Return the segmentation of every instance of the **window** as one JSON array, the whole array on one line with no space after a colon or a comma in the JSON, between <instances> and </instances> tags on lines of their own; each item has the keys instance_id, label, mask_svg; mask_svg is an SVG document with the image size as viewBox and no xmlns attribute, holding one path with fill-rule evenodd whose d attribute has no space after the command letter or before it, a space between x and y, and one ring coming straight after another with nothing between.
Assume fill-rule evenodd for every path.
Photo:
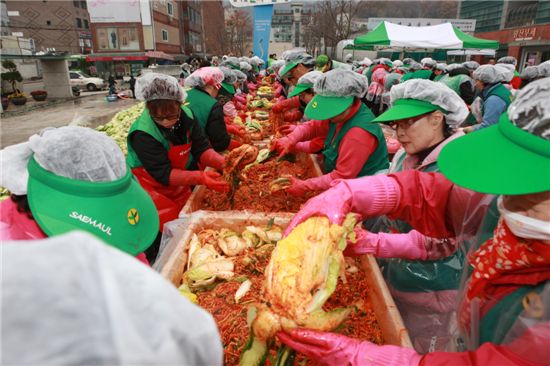
<instances>
[{"instance_id":1,"label":"window","mask_svg":"<svg viewBox=\"0 0 550 366\"><path fill-rule=\"evenodd\" d=\"M87 9L87 6L86 1L82 1L80 2L81 4L81 8L83 9Z\"/></svg>"},{"instance_id":2,"label":"window","mask_svg":"<svg viewBox=\"0 0 550 366\"><path fill-rule=\"evenodd\" d=\"M76 18L76 24L77 28L82 28L82 20L80 18Z\"/></svg>"},{"instance_id":3,"label":"window","mask_svg":"<svg viewBox=\"0 0 550 366\"><path fill-rule=\"evenodd\" d=\"M173 15L173 6L171 2L167 2L167 12L169 15Z\"/></svg>"},{"instance_id":4,"label":"window","mask_svg":"<svg viewBox=\"0 0 550 366\"><path fill-rule=\"evenodd\" d=\"M73 1L74 8L75 7L79 8L80 7L79 4L80 6L80 1L74 0Z\"/></svg>"},{"instance_id":5,"label":"window","mask_svg":"<svg viewBox=\"0 0 550 366\"><path fill-rule=\"evenodd\" d=\"M89 25L88 20L85 19L83 20L84 24L84 28L89 29Z\"/></svg>"},{"instance_id":6,"label":"window","mask_svg":"<svg viewBox=\"0 0 550 366\"><path fill-rule=\"evenodd\" d=\"M81 76L78 73L70 72L70 79L77 79Z\"/></svg>"},{"instance_id":7,"label":"window","mask_svg":"<svg viewBox=\"0 0 550 366\"><path fill-rule=\"evenodd\" d=\"M49 21L46 21L46 23L49 27L51 25L51 21L47 20Z\"/></svg>"},{"instance_id":8,"label":"window","mask_svg":"<svg viewBox=\"0 0 550 366\"><path fill-rule=\"evenodd\" d=\"M168 41L168 31L164 29L162 29L162 40L164 41Z\"/></svg>"}]
</instances>

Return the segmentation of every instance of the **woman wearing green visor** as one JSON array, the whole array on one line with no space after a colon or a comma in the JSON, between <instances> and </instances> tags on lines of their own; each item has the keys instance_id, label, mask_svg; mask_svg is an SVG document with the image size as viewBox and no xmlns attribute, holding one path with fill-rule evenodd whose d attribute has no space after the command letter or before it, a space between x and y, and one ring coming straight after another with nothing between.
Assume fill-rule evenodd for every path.
<instances>
[{"instance_id":1,"label":"woman wearing green visor","mask_svg":"<svg viewBox=\"0 0 550 366\"><path fill-rule=\"evenodd\" d=\"M372 123L374 116L361 100L367 90L368 85L365 77L349 70L341 69L336 69L325 73L317 80L314 86L315 95L308 104L305 110L305 115L313 121L297 127L294 131L287 136L275 141L273 148L280 154L285 154L292 151L297 143L325 136L325 141L322 153L324 157L323 176L309 179L304 181L291 177L292 184L286 191L292 195L301 196L310 191L319 191L328 189L334 179L346 179L375 174L388 168L388 155L384 135L379 125Z\"/></svg>"},{"instance_id":2,"label":"woman wearing green visor","mask_svg":"<svg viewBox=\"0 0 550 366\"><path fill-rule=\"evenodd\" d=\"M447 352L436 351L421 355L414 350L388 345L381 346L336 334L297 329L278 335L283 343L326 365L481 365L548 365L548 347L550 340L550 106L550 77L533 82L520 91L498 124L449 142L442 151L437 162L442 173L429 173L413 170L340 182L327 191L308 201L287 227L285 235L307 217L325 215L334 223L341 223L348 212L355 212L367 217L384 215L407 222L422 234L442 238L455 237L468 255L451 330L452 337L446 348ZM391 257L424 258L430 249L411 240L398 247L389 246L380 236L347 244L360 247L362 252Z\"/></svg>"},{"instance_id":3,"label":"woman wearing green visor","mask_svg":"<svg viewBox=\"0 0 550 366\"><path fill-rule=\"evenodd\" d=\"M0 240L24 240L41 239L75 230L84 230L94 235L110 245L147 262L143 253L153 242L158 233L159 221L153 201L134 179L121 150L112 139L101 133L88 128L69 126L55 129L48 129L36 135L31 136L28 142L7 147L1 151L0 158L2 169L0 184L12 193L11 197L1 202Z\"/></svg>"},{"instance_id":4,"label":"woman wearing green visor","mask_svg":"<svg viewBox=\"0 0 550 366\"><path fill-rule=\"evenodd\" d=\"M405 222L383 216L370 231L381 231L385 241L396 247L405 245L411 241L430 248L421 260L408 260L403 256L399 259L388 259L383 261L383 273L408 330L416 350L421 353L443 349L448 340L448 326L454 308L465 256L457 247L457 242L454 238L442 239L425 236L413 229ZM465 120L468 114L468 108L461 98L445 85L422 79L414 79L394 86L391 90L391 108L373 121L388 124L396 131L396 137L402 147L396 154L390 167L390 173L413 169L425 172L438 172L437 158L446 144L465 134L461 132L453 133L457 126ZM364 254L359 248L351 245L349 254ZM375 238L377 234L364 232L369 237Z\"/></svg>"}]
</instances>

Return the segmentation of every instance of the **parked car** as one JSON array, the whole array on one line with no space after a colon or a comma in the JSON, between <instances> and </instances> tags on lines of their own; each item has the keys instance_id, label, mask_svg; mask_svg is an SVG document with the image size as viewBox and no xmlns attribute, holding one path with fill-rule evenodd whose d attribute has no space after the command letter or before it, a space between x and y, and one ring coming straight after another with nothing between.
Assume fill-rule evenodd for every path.
<instances>
[{"instance_id":1,"label":"parked car","mask_svg":"<svg viewBox=\"0 0 550 366\"><path fill-rule=\"evenodd\" d=\"M92 77L80 71L70 71L70 83L72 87L75 86L81 89L85 89L91 91L101 90L106 87L106 83L103 79L96 77Z\"/></svg>"}]
</instances>

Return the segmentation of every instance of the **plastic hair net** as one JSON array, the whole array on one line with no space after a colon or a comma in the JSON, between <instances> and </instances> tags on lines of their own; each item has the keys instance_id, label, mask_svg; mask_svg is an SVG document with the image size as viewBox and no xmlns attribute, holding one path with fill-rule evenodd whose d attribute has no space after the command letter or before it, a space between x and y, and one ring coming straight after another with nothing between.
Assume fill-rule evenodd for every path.
<instances>
[{"instance_id":1,"label":"plastic hair net","mask_svg":"<svg viewBox=\"0 0 550 366\"><path fill-rule=\"evenodd\" d=\"M517 65L517 60L515 57L511 56L506 56L497 60L497 63L508 64L515 65L513 66Z\"/></svg>"},{"instance_id":2,"label":"plastic hair net","mask_svg":"<svg viewBox=\"0 0 550 366\"><path fill-rule=\"evenodd\" d=\"M371 60L367 57L363 58L365 59L358 61L359 65L366 66L370 66L372 64L372 60Z\"/></svg>"},{"instance_id":3,"label":"plastic hair net","mask_svg":"<svg viewBox=\"0 0 550 366\"><path fill-rule=\"evenodd\" d=\"M382 64L392 67L393 65L391 60L387 58L380 58L379 60L379 64Z\"/></svg>"},{"instance_id":4,"label":"plastic hair net","mask_svg":"<svg viewBox=\"0 0 550 366\"><path fill-rule=\"evenodd\" d=\"M511 71L504 67L493 65L482 65L473 72L473 78L487 84L491 84L511 80L510 73L513 75L513 71Z\"/></svg>"},{"instance_id":5,"label":"plastic hair net","mask_svg":"<svg viewBox=\"0 0 550 366\"><path fill-rule=\"evenodd\" d=\"M238 58L234 57L228 57L228 58L221 62L219 66L223 66L235 68L240 68L240 62L241 62Z\"/></svg>"},{"instance_id":6,"label":"plastic hair net","mask_svg":"<svg viewBox=\"0 0 550 366\"><path fill-rule=\"evenodd\" d=\"M318 71L311 71L301 76L303 77L300 77L297 83L300 84L310 84L314 85L319 78L323 75L323 73Z\"/></svg>"},{"instance_id":7,"label":"plastic hair net","mask_svg":"<svg viewBox=\"0 0 550 366\"><path fill-rule=\"evenodd\" d=\"M314 90L316 94L323 96L342 97L353 96L361 98L365 95L368 89L368 81L366 77L350 70L339 68L327 72L320 76L315 83Z\"/></svg>"},{"instance_id":8,"label":"plastic hair net","mask_svg":"<svg viewBox=\"0 0 550 366\"><path fill-rule=\"evenodd\" d=\"M174 100L182 102L186 99L186 93L180 85L177 79L171 76L157 73L148 73L136 79L135 95L137 99L146 101L159 100Z\"/></svg>"},{"instance_id":9,"label":"plastic hair net","mask_svg":"<svg viewBox=\"0 0 550 366\"><path fill-rule=\"evenodd\" d=\"M455 69L457 69L463 67L463 64L453 63L448 65L445 68L446 71L449 72Z\"/></svg>"},{"instance_id":10,"label":"plastic hair net","mask_svg":"<svg viewBox=\"0 0 550 366\"><path fill-rule=\"evenodd\" d=\"M437 63L435 67L436 70L446 71L445 70L447 66L447 64L443 63Z\"/></svg>"},{"instance_id":11,"label":"plastic hair net","mask_svg":"<svg viewBox=\"0 0 550 366\"><path fill-rule=\"evenodd\" d=\"M349 53L345 55L344 60L346 62L348 62L353 59L353 55L350 53Z\"/></svg>"},{"instance_id":12,"label":"plastic hair net","mask_svg":"<svg viewBox=\"0 0 550 366\"><path fill-rule=\"evenodd\" d=\"M392 63L394 68L402 67L404 65L402 61L400 60L396 60L392 61Z\"/></svg>"},{"instance_id":13,"label":"plastic hair net","mask_svg":"<svg viewBox=\"0 0 550 366\"><path fill-rule=\"evenodd\" d=\"M315 64L315 59L310 55L303 49L292 49L294 50L289 50L284 52L282 56L282 57L285 61L286 62L297 62L301 64L303 64L307 66L314 66Z\"/></svg>"},{"instance_id":14,"label":"plastic hair net","mask_svg":"<svg viewBox=\"0 0 550 366\"><path fill-rule=\"evenodd\" d=\"M414 59L410 58L405 58L402 60L404 65L410 65L413 61L414 63Z\"/></svg>"},{"instance_id":15,"label":"plastic hair net","mask_svg":"<svg viewBox=\"0 0 550 366\"><path fill-rule=\"evenodd\" d=\"M250 63L250 58L249 58L245 56L241 56L243 57L239 57L238 60L241 62L245 62Z\"/></svg>"},{"instance_id":16,"label":"plastic hair net","mask_svg":"<svg viewBox=\"0 0 550 366\"><path fill-rule=\"evenodd\" d=\"M525 80L532 80L538 77L539 75L539 68L536 66L528 66L521 72L520 77Z\"/></svg>"},{"instance_id":17,"label":"plastic hair net","mask_svg":"<svg viewBox=\"0 0 550 366\"><path fill-rule=\"evenodd\" d=\"M409 70L412 71L417 71L422 69L422 65L420 63L413 61L409 66Z\"/></svg>"},{"instance_id":18,"label":"plastic hair net","mask_svg":"<svg viewBox=\"0 0 550 366\"><path fill-rule=\"evenodd\" d=\"M461 65L469 70L476 70L481 65L477 62L475 61L467 61L465 62Z\"/></svg>"},{"instance_id":19,"label":"plastic hair net","mask_svg":"<svg viewBox=\"0 0 550 366\"><path fill-rule=\"evenodd\" d=\"M540 77L549 77L550 75L550 60L548 60L538 65L539 78Z\"/></svg>"},{"instance_id":20,"label":"plastic hair net","mask_svg":"<svg viewBox=\"0 0 550 366\"><path fill-rule=\"evenodd\" d=\"M246 81L248 76L241 71L237 70L233 70L233 72L235 75L237 79L237 81L242 82Z\"/></svg>"},{"instance_id":21,"label":"plastic hair net","mask_svg":"<svg viewBox=\"0 0 550 366\"><path fill-rule=\"evenodd\" d=\"M283 60L276 60L278 61L274 61L271 65L271 67L275 73L279 73L277 72L285 65L285 61Z\"/></svg>"},{"instance_id":22,"label":"plastic hair net","mask_svg":"<svg viewBox=\"0 0 550 366\"><path fill-rule=\"evenodd\" d=\"M214 86L215 88L219 89L224 78L224 73L217 67L204 67L197 70L190 75L185 81L185 87L197 87L202 88L208 85Z\"/></svg>"},{"instance_id":23,"label":"plastic hair net","mask_svg":"<svg viewBox=\"0 0 550 366\"><path fill-rule=\"evenodd\" d=\"M250 58L250 62L251 64L255 64L256 66L263 65L265 64L264 60L260 58L257 56L252 56L254 57Z\"/></svg>"},{"instance_id":24,"label":"plastic hair net","mask_svg":"<svg viewBox=\"0 0 550 366\"><path fill-rule=\"evenodd\" d=\"M424 67L428 66L429 67L435 67L436 63L436 61L431 58L427 57L428 58L423 58L421 61L422 66Z\"/></svg>"},{"instance_id":25,"label":"plastic hair net","mask_svg":"<svg viewBox=\"0 0 550 366\"><path fill-rule=\"evenodd\" d=\"M413 99L425 101L431 103L440 107L447 111L445 120L448 125L453 128L461 124L466 118L469 112L468 108L462 99L451 89L442 83L432 81L424 79L412 79L400 84L393 86L391 90L391 101L392 105L397 99Z\"/></svg>"},{"instance_id":26,"label":"plastic hair net","mask_svg":"<svg viewBox=\"0 0 550 366\"><path fill-rule=\"evenodd\" d=\"M510 119L514 124L527 132L543 138L550 141L550 102L550 79L549 77L537 80L530 83L525 87L518 91L514 100L508 108L508 115Z\"/></svg>"},{"instance_id":27,"label":"plastic hair net","mask_svg":"<svg viewBox=\"0 0 550 366\"><path fill-rule=\"evenodd\" d=\"M515 66L511 64L497 63L497 64L493 66L503 68L509 71L508 72L508 73L503 75L503 81L508 82L510 82L513 78L514 76Z\"/></svg>"},{"instance_id":28,"label":"plastic hair net","mask_svg":"<svg viewBox=\"0 0 550 366\"><path fill-rule=\"evenodd\" d=\"M14 365L221 365L223 356L222 346L216 325L211 315L182 296L174 286L156 272L132 257L107 245L92 235L79 231L38 241L16 241L3 243L1 261L3 275L0 279L2 291L2 332L2 363Z\"/></svg>"},{"instance_id":29,"label":"plastic hair net","mask_svg":"<svg viewBox=\"0 0 550 366\"><path fill-rule=\"evenodd\" d=\"M252 70L252 66L247 62L241 61L239 65L240 65L240 70L244 72L247 72Z\"/></svg>"},{"instance_id":30,"label":"plastic hair net","mask_svg":"<svg viewBox=\"0 0 550 366\"><path fill-rule=\"evenodd\" d=\"M224 76L224 78L223 82L231 84L233 84L237 82L237 77L232 69L225 67L224 68L223 66L218 68L223 72Z\"/></svg>"}]
</instances>

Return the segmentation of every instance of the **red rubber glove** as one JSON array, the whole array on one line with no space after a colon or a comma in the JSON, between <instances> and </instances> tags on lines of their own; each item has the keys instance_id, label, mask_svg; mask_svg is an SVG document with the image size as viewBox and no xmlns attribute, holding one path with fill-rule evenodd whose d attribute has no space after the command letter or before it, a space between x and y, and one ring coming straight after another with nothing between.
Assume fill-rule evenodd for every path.
<instances>
[{"instance_id":1,"label":"red rubber glove","mask_svg":"<svg viewBox=\"0 0 550 366\"><path fill-rule=\"evenodd\" d=\"M201 154L199 161L203 166L208 166L220 171L223 170L223 167L225 163L225 160L223 156L215 151L211 148L210 148Z\"/></svg>"},{"instance_id":2,"label":"red rubber glove","mask_svg":"<svg viewBox=\"0 0 550 366\"><path fill-rule=\"evenodd\" d=\"M278 156L283 156L287 154L292 152L294 147L296 144L291 138L287 137L283 137L274 141L270 149L271 151L275 151L280 155Z\"/></svg>"},{"instance_id":3,"label":"red rubber glove","mask_svg":"<svg viewBox=\"0 0 550 366\"><path fill-rule=\"evenodd\" d=\"M307 188L304 180L297 179L291 176L288 177L291 183L289 187L285 189L286 192L293 196L298 197L303 197L309 190Z\"/></svg>"},{"instance_id":4,"label":"red rubber glove","mask_svg":"<svg viewBox=\"0 0 550 366\"><path fill-rule=\"evenodd\" d=\"M228 150L230 151L238 147L242 146L243 143L239 141L232 139L231 138L230 143L227 149Z\"/></svg>"},{"instance_id":5,"label":"red rubber glove","mask_svg":"<svg viewBox=\"0 0 550 366\"><path fill-rule=\"evenodd\" d=\"M288 110L295 108L299 108L300 106L300 101L298 96L296 96L291 98L278 102L274 105L273 104L272 111L275 113L282 113Z\"/></svg>"},{"instance_id":6,"label":"red rubber glove","mask_svg":"<svg viewBox=\"0 0 550 366\"><path fill-rule=\"evenodd\" d=\"M280 332L277 335L280 341L288 346L305 355L312 360L328 366L340 366L344 365L355 366L379 365L392 366L418 366L422 357L415 350L391 345L379 346L367 341L362 341L347 337L336 333L322 332L305 329L294 329L289 334Z\"/></svg>"},{"instance_id":7,"label":"red rubber glove","mask_svg":"<svg viewBox=\"0 0 550 366\"><path fill-rule=\"evenodd\" d=\"M204 171L202 175L203 184L208 188L218 192L225 193L229 192L230 188L228 183L222 178L221 174L213 171Z\"/></svg>"},{"instance_id":8,"label":"red rubber glove","mask_svg":"<svg viewBox=\"0 0 550 366\"><path fill-rule=\"evenodd\" d=\"M240 136L240 137L244 136L246 132L244 126L232 125L226 125L227 132L234 135Z\"/></svg>"},{"instance_id":9,"label":"red rubber glove","mask_svg":"<svg viewBox=\"0 0 550 366\"><path fill-rule=\"evenodd\" d=\"M278 132L284 135L287 135L294 131L296 129L297 125L293 124L285 124L279 128Z\"/></svg>"},{"instance_id":10,"label":"red rubber glove","mask_svg":"<svg viewBox=\"0 0 550 366\"><path fill-rule=\"evenodd\" d=\"M284 121L287 122L296 122L300 120L303 116L303 114L299 109L295 108L294 109L288 110L285 111L283 115L284 115Z\"/></svg>"}]
</instances>

